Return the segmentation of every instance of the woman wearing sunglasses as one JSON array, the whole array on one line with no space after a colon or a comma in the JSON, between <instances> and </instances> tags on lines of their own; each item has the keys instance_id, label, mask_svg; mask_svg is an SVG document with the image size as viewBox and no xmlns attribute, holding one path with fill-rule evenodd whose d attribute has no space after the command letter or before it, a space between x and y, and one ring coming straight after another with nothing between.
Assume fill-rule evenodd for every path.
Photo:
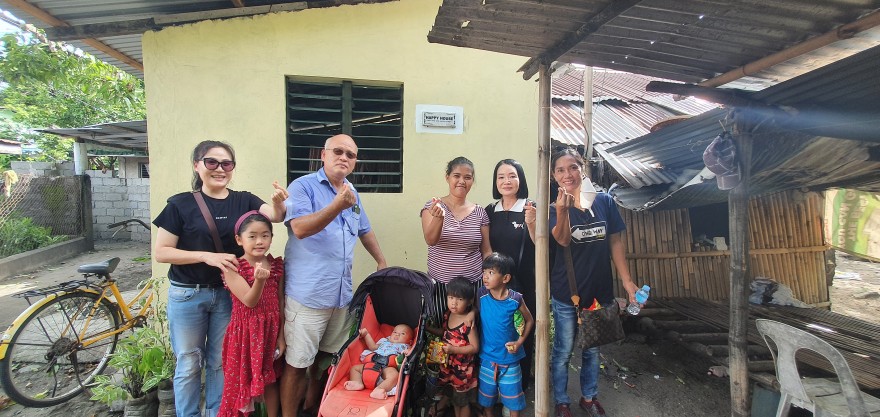
<instances>
[{"instance_id":1,"label":"woman wearing sunglasses","mask_svg":"<svg viewBox=\"0 0 880 417\"><path fill-rule=\"evenodd\" d=\"M168 274L170 282L167 310L172 347L177 360L174 378L175 403L178 416L200 416L201 381L203 367L205 371L205 415L212 417L217 414L223 389L223 377L221 355L224 333L231 314L231 298L222 281L222 270L237 270L239 257L243 255L242 248L235 243L233 225L241 215L251 210L257 210L274 222L282 221L285 211L286 190L275 182L270 205L247 191L235 191L228 188L236 166L234 151L230 145L217 141L203 141L196 146L192 155L193 170L192 191L178 194L169 198L166 206L153 222L158 228L154 252L157 261L171 264ZM214 224L222 251L217 250L214 235L197 201L198 196L203 198L210 217Z\"/></svg>"}]
</instances>

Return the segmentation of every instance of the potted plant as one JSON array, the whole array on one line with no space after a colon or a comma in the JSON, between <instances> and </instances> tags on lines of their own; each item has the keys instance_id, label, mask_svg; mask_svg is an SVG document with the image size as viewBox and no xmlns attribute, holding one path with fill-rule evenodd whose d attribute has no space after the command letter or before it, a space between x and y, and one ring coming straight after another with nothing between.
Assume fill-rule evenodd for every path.
<instances>
[{"instance_id":1,"label":"potted plant","mask_svg":"<svg viewBox=\"0 0 880 417\"><path fill-rule=\"evenodd\" d=\"M121 373L121 385L117 385L111 376L101 376L96 378L96 386L92 388L92 399L99 400L110 405L117 399L128 398L125 408L125 417L146 416L156 416L158 412L157 389L160 382L170 379L174 370L174 362L169 360L171 347L165 344L160 333L150 327L138 328L119 342L116 350L111 357L109 365Z\"/></svg>"}]
</instances>

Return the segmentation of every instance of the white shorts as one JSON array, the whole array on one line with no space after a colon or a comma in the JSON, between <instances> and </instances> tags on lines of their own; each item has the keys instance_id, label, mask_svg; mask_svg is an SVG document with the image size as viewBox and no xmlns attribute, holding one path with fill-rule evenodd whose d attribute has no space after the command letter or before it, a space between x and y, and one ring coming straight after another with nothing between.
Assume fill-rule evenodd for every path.
<instances>
[{"instance_id":1,"label":"white shorts","mask_svg":"<svg viewBox=\"0 0 880 417\"><path fill-rule=\"evenodd\" d=\"M284 335L287 346L285 356L286 363L295 368L306 368L312 365L319 350L327 353L335 354L343 345L348 340L355 319L349 313L347 307L326 309L314 309L301 304L290 297L286 297L284 312L285 320Z\"/></svg>"}]
</instances>

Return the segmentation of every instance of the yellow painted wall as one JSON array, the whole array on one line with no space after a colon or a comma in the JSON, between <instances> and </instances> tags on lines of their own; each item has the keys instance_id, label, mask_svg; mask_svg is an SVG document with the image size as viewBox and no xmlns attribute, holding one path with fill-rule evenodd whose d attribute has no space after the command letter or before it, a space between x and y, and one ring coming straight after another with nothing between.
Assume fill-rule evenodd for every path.
<instances>
[{"instance_id":1,"label":"yellow painted wall","mask_svg":"<svg viewBox=\"0 0 880 417\"><path fill-rule=\"evenodd\" d=\"M516 70L527 58L428 43L426 39L441 1L437 0L405 0L397 2L338 7L198 23L144 34L143 40L151 161L151 213L158 214L171 194L188 190L193 166L188 158L194 145L205 138L225 141L235 146L238 163L231 189L248 190L268 200L273 180L286 181L285 76L292 75L400 82L404 84L404 192L399 194L361 194L362 200L389 263L425 271L427 248L422 236L418 212L426 200L449 192L444 179L445 162L458 155L466 156L476 163L476 182L469 198L483 206L491 201L492 170L499 159L511 157L523 162L535 194L538 83L523 80ZM415 106L421 103L464 107L465 125L463 135L419 134L415 132ZM361 246L356 254L354 276L357 281L376 269L372 259ZM281 256L287 235L278 224L272 252ZM167 265L154 265L157 274L167 274Z\"/></svg>"}]
</instances>

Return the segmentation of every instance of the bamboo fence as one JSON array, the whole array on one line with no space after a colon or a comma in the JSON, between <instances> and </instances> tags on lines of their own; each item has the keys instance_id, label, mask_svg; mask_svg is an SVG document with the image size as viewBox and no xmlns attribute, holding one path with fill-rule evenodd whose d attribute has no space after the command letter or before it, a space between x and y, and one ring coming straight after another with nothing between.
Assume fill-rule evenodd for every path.
<instances>
[{"instance_id":1,"label":"bamboo fence","mask_svg":"<svg viewBox=\"0 0 880 417\"><path fill-rule=\"evenodd\" d=\"M811 192L805 193L795 190L751 198L749 203L750 223L750 278L764 277L773 279L790 287L795 297L809 305L828 306L829 296L825 273L825 252L828 248L824 238L823 217L824 203L821 195ZM622 209L621 213L627 226L628 266L638 285L649 284L652 288L652 297L694 297L715 301L728 299L730 252L711 250L695 244L688 209L636 212ZM623 294L619 281L615 280L617 294Z\"/></svg>"}]
</instances>

